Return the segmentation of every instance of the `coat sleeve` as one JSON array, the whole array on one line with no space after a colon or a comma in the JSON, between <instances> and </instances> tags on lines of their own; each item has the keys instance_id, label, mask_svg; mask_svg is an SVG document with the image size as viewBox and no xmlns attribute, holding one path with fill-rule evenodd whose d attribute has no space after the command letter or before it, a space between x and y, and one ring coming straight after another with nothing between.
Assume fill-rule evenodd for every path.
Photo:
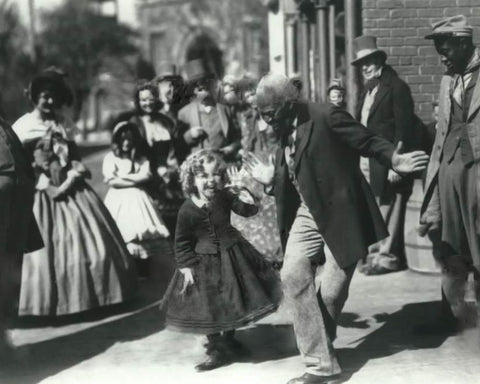
<instances>
[{"instance_id":1,"label":"coat sleeve","mask_svg":"<svg viewBox=\"0 0 480 384\"><path fill-rule=\"evenodd\" d=\"M185 204L180 210L178 214L177 223L175 233L175 257L178 268L184 268L193 266L199 261L198 257L194 251L195 246L194 229L192 223L191 216Z\"/></svg>"},{"instance_id":2,"label":"coat sleeve","mask_svg":"<svg viewBox=\"0 0 480 384\"><path fill-rule=\"evenodd\" d=\"M246 188L242 188L237 195L230 192L228 194L228 198L230 201L231 206L231 210L237 214L244 217L249 217L254 215L258 212L259 208L252 193Z\"/></svg>"},{"instance_id":3,"label":"coat sleeve","mask_svg":"<svg viewBox=\"0 0 480 384\"><path fill-rule=\"evenodd\" d=\"M331 107L328 117L328 126L334 134L344 143L350 147L358 151L361 156L368 157L373 157L386 167L391 167L391 161L395 148L393 144L372 132L358 122L347 112L341 108Z\"/></svg>"},{"instance_id":4,"label":"coat sleeve","mask_svg":"<svg viewBox=\"0 0 480 384\"><path fill-rule=\"evenodd\" d=\"M187 105L180 110L178 116L178 128L179 132L178 133L181 138L186 145L190 147L195 145L198 141L198 139L193 138L191 134L190 129L192 125L189 116L190 107Z\"/></svg>"}]
</instances>

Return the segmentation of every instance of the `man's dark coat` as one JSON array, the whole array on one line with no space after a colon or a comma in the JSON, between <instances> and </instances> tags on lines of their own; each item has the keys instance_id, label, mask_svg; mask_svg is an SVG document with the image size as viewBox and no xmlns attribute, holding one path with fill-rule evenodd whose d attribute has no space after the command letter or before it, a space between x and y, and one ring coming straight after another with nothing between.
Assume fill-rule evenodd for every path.
<instances>
[{"instance_id":1,"label":"man's dark coat","mask_svg":"<svg viewBox=\"0 0 480 384\"><path fill-rule=\"evenodd\" d=\"M389 168L394 150L394 145L370 131L352 118L347 112L328 104L299 104L293 105L297 112L297 122L296 151L294 159L296 175L301 193L323 237L340 267L346 267L364 257L367 253L368 246L386 237L388 233L372 192L359 167L359 155L373 157ZM277 150L273 191L276 199L279 229L283 248L285 248L289 232L300 203L299 197L289 177L283 149Z\"/></svg>"},{"instance_id":2,"label":"man's dark coat","mask_svg":"<svg viewBox=\"0 0 480 384\"><path fill-rule=\"evenodd\" d=\"M33 170L23 147L13 130L1 117L0 119L0 214L0 241L7 241L0 248L5 247L9 254L21 257L23 253L39 249L44 245L33 213L34 188L35 182ZM0 269L2 265L2 258L7 255L0 255Z\"/></svg>"},{"instance_id":3,"label":"man's dark coat","mask_svg":"<svg viewBox=\"0 0 480 384\"><path fill-rule=\"evenodd\" d=\"M405 151L412 150L415 144L416 139L420 137L422 132L417 132L420 128L421 123L416 117L414 113L414 104L410 89L406 83L398 77L397 73L389 66L385 66L383 70L382 74L378 80L378 90L374 102L371 107L367 122L368 129L383 137L392 143L397 145L399 141L403 142ZM381 198L388 198L387 179L389 168L379 162L375 159L370 159L370 184L375 195ZM360 121L362 108L368 88L365 88L361 95L356 114L358 121ZM401 184L397 185L396 189L408 187L411 182L411 178L405 178Z\"/></svg>"}]
</instances>

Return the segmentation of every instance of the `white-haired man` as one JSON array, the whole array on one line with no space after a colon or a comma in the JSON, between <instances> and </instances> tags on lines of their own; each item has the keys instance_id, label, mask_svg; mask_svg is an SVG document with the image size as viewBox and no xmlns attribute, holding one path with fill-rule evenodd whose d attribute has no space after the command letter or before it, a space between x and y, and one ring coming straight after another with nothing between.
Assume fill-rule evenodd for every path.
<instances>
[{"instance_id":1,"label":"white-haired man","mask_svg":"<svg viewBox=\"0 0 480 384\"><path fill-rule=\"evenodd\" d=\"M381 163L402 174L424 169L429 157L420 151L400 155L401 142L396 149L393 144L369 131L343 110L330 104L315 104L295 101L295 90L289 80L282 75L268 74L261 81L257 89L257 101L259 110L264 120L281 135L281 147L277 150L275 162L266 165L250 154L245 155L245 166L256 180L262 183L275 195L280 234L285 256L281 273L282 283L286 301L291 307L297 344L307 367L305 375L289 380L289 384L326 383L338 377L341 372L332 343L336 335L336 320L347 298L349 286L357 261L366 255L368 246L387 236L387 231L373 195L359 168L359 156L374 157ZM320 265L323 269L320 286L315 286L315 271Z\"/></svg>"}]
</instances>

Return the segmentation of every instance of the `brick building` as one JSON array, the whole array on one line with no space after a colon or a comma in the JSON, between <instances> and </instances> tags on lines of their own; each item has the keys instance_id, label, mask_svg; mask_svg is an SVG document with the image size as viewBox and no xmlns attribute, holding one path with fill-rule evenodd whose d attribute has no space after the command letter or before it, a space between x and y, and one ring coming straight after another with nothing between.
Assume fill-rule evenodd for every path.
<instances>
[{"instance_id":1,"label":"brick building","mask_svg":"<svg viewBox=\"0 0 480 384\"><path fill-rule=\"evenodd\" d=\"M377 36L379 47L387 52L388 62L411 87L418 115L426 122L431 120L432 103L438 95L440 79L444 69L431 41L425 40L424 36L431 31L431 24L445 17L462 14L466 16L474 28L475 43L480 45L480 0L280 0L280 13L270 16L272 26L273 20L278 26L278 18L283 19L283 60L275 65L275 70L281 70L289 76L298 71L307 85L306 96L319 100L324 98L326 85L332 76L346 76L347 84L349 110L353 111L360 86L358 72L349 64L353 57L353 47L351 43L355 36L362 34ZM271 67L275 60L282 56L277 43L277 50L271 53Z\"/></svg>"},{"instance_id":2,"label":"brick building","mask_svg":"<svg viewBox=\"0 0 480 384\"><path fill-rule=\"evenodd\" d=\"M431 24L445 17L462 14L467 17L474 28L474 38L477 46L480 42L480 0L362 0L362 20L363 34L377 36L377 42L380 48L386 51L388 55L388 63L394 67L402 78L409 84L415 101L418 115L427 121L431 118L432 104L438 94L440 79L444 69L434 48L432 41L425 40L424 36L431 31Z\"/></svg>"}]
</instances>

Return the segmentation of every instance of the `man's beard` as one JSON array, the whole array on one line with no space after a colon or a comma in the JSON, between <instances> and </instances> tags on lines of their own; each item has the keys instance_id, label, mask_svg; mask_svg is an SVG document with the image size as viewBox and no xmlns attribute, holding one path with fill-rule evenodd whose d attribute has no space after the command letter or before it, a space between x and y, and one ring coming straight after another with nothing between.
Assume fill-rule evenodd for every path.
<instances>
[{"instance_id":1,"label":"man's beard","mask_svg":"<svg viewBox=\"0 0 480 384\"><path fill-rule=\"evenodd\" d=\"M279 121L281 120L277 120L271 124L272 128L277 135L281 138L285 138L289 136L292 132L292 128L291 124L288 124L285 120Z\"/></svg>"},{"instance_id":2,"label":"man's beard","mask_svg":"<svg viewBox=\"0 0 480 384\"><path fill-rule=\"evenodd\" d=\"M292 109L290 105L286 105L278 113L278 114L275 118L271 123L272 128L275 132L280 138L285 138L291 134L293 129L292 125L295 117Z\"/></svg>"}]
</instances>

